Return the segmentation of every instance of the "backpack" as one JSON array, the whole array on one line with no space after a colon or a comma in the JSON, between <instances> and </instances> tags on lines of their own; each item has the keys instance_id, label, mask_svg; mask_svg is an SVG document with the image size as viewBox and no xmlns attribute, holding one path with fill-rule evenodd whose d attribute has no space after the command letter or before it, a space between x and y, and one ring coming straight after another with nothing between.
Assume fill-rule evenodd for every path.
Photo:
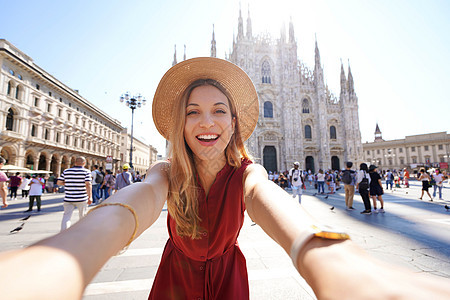
<instances>
[{"instance_id":1,"label":"backpack","mask_svg":"<svg viewBox=\"0 0 450 300\"><path fill-rule=\"evenodd\" d=\"M95 183L99 184L103 183L104 177L102 173L98 171L96 171Z\"/></svg>"},{"instance_id":2,"label":"backpack","mask_svg":"<svg viewBox=\"0 0 450 300\"><path fill-rule=\"evenodd\" d=\"M364 170L364 176L363 178L359 184L359 188L360 190L364 189L368 189L369 187L369 182L367 176L366 178L366 173Z\"/></svg>"},{"instance_id":3,"label":"backpack","mask_svg":"<svg viewBox=\"0 0 450 300\"><path fill-rule=\"evenodd\" d=\"M344 183L345 184L350 184L352 183L352 179L351 172L349 170L345 170L343 173L342 180Z\"/></svg>"},{"instance_id":4,"label":"backpack","mask_svg":"<svg viewBox=\"0 0 450 300\"><path fill-rule=\"evenodd\" d=\"M389 179L392 180L394 180L394 176L393 173L390 173L389 175Z\"/></svg>"}]
</instances>

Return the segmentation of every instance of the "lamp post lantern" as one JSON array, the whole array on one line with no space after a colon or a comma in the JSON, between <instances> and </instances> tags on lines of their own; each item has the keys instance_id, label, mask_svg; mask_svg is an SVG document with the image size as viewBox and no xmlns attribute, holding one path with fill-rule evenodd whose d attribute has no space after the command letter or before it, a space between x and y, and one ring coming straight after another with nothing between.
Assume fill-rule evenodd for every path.
<instances>
[{"instance_id":1,"label":"lamp post lantern","mask_svg":"<svg viewBox=\"0 0 450 300\"><path fill-rule=\"evenodd\" d=\"M132 157L133 151L133 130L134 114L134 110L137 108L141 108L141 106L146 104L146 99L140 94L131 97L129 92L125 92L127 93L121 95L120 100L120 102L125 102L126 106L128 106L132 111L131 135L130 154L129 165L130 163L130 168L133 169Z\"/></svg>"}]
</instances>

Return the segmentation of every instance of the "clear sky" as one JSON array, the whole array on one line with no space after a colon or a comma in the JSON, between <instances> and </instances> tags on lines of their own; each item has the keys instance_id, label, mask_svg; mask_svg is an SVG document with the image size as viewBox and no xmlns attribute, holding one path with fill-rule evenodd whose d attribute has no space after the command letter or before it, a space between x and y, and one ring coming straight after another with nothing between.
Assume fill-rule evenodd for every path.
<instances>
[{"instance_id":1,"label":"clear sky","mask_svg":"<svg viewBox=\"0 0 450 300\"><path fill-rule=\"evenodd\" d=\"M254 35L267 32L277 39L283 22L287 27L292 17L298 48L298 57L310 68L314 68L314 42L316 34L327 83L332 92L339 96L341 58L347 75L349 60L359 101L359 113L362 142L373 141L376 121L378 122L384 139L398 139L410 135L444 131L450 132L450 96L447 90L450 80L450 1L395 0L313 1L221 0L162 1L138 0L22 1L0 0L0 38L5 38L33 59L35 63L73 89L78 89L81 95L127 127L131 125L131 110L117 100L123 92L142 93L150 102L135 113L135 134L158 148L164 154L164 141L154 128L151 116L151 100L159 80L171 65L176 44L178 61L183 60L183 48L186 44L187 58L210 55L212 28L214 23L218 57L223 58L232 48L233 35L236 31L240 4L244 21L244 32L249 7Z\"/></svg>"}]
</instances>

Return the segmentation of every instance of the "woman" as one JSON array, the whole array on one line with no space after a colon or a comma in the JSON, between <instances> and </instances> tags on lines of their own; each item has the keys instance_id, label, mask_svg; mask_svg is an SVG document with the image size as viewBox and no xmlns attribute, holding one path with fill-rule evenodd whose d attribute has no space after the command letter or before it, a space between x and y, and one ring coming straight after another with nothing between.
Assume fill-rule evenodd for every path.
<instances>
[{"instance_id":1,"label":"woman","mask_svg":"<svg viewBox=\"0 0 450 300\"><path fill-rule=\"evenodd\" d=\"M370 188L369 188L371 199L372 197L373 205L373 212L376 213L384 213L384 202L382 198L383 193L384 193L380 175L377 171L377 167L374 165L370 165L369 167L370 183ZM377 201L376 203L377 198L380 202L380 206L381 205L380 209L377 210Z\"/></svg>"},{"instance_id":2,"label":"woman","mask_svg":"<svg viewBox=\"0 0 450 300\"><path fill-rule=\"evenodd\" d=\"M324 194L324 187L325 179L325 175L322 169L319 169L319 171L317 175L318 193L319 194ZM322 189L322 193L321 191Z\"/></svg>"},{"instance_id":3,"label":"woman","mask_svg":"<svg viewBox=\"0 0 450 300\"><path fill-rule=\"evenodd\" d=\"M113 187L114 187L115 183L115 178L111 170L106 170L106 174L107 173L101 186L101 190L102 188L104 191L104 197L103 201L105 200L111 195Z\"/></svg>"},{"instance_id":4,"label":"woman","mask_svg":"<svg viewBox=\"0 0 450 300\"><path fill-rule=\"evenodd\" d=\"M31 180L31 176L30 175L26 175L21 184L19 188L22 190L22 199L27 198L29 194L30 187L29 184Z\"/></svg>"},{"instance_id":5,"label":"woman","mask_svg":"<svg viewBox=\"0 0 450 300\"><path fill-rule=\"evenodd\" d=\"M449 292L447 281L439 278L418 276L406 271L399 271L370 258L343 233L331 230L326 232L315 227L316 222L279 187L267 180L267 173L262 166L253 163L243 144L251 135L259 115L257 94L251 81L245 73L232 63L214 58L198 58L184 61L174 66L165 74L156 91L153 103L153 115L156 127L162 135L170 141L171 149L170 161L156 163L150 168L144 181L120 190L69 229L27 248L0 256L0 267L7 275L0 286L0 295L5 298L80 299L85 287L107 260L155 222L167 199L169 236L149 299L249 299L249 293L245 260L236 242L246 209L252 219L292 257L293 263L315 292L318 298L364 299L383 298L411 299L425 293L434 299L447 297ZM34 274L41 274L45 269L45 281L32 280ZM27 289L23 288L24 279L28 279ZM409 288L396 288L403 283Z\"/></svg>"},{"instance_id":6,"label":"woman","mask_svg":"<svg viewBox=\"0 0 450 300\"><path fill-rule=\"evenodd\" d=\"M367 164L363 163L360 164L360 169L357 173L356 186L356 188L359 192L362 198L365 208L366 209L360 213L362 214L371 214L371 207L369 195L369 188L371 180L371 178L369 174L368 173L368 169Z\"/></svg>"},{"instance_id":7,"label":"woman","mask_svg":"<svg viewBox=\"0 0 450 300\"><path fill-rule=\"evenodd\" d=\"M422 182L422 186L421 195L419 199L422 200L425 191L427 193L430 198L430 201L433 201L433 199L430 194L428 190L430 186L430 176L426 172L424 168L423 168L421 169L420 170L420 175L418 179L418 180Z\"/></svg>"},{"instance_id":8,"label":"woman","mask_svg":"<svg viewBox=\"0 0 450 300\"><path fill-rule=\"evenodd\" d=\"M29 209L24 212L31 212L34 204L35 199L36 200L37 210L39 213L41 210L41 196L43 192L42 186L43 184L43 180L40 176L38 179L35 173L29 183L30 188L29 197Z\"/></svg>"}]
</instances>

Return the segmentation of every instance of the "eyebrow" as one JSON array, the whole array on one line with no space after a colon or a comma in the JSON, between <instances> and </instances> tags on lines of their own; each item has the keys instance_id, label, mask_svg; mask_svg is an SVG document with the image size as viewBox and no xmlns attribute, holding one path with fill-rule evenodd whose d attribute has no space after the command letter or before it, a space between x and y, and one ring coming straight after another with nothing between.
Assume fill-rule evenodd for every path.
<instances>
[{"instance_id":1,"label":"eyebrow","mask_svg":"<svg viewBox=\"0 0 450 300\"><path fill-rule=\"evenodd\" d=\"M222 105L226 106L228 109L228 105L226 103L222 102L218 102L216 103L212 106ZM198 106L200 105L195 103L191 103L189 104L185 107L194 106Z\"/></svg>"}]
</instances>

